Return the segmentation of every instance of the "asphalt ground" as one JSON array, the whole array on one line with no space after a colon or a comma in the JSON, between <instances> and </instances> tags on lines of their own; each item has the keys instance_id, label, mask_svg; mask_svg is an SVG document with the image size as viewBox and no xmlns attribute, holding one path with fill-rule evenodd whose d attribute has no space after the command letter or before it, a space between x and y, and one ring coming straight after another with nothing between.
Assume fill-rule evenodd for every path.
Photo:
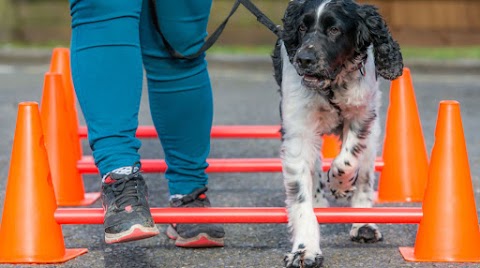
<instances>
[{"instance_id":1,"label":"asphalt ground","mask_svg":"<svg viewBox=\"0 0 480 268\"><path fill-rule=\"evenodd\" d=\"M224 248L208 249L178 249L163 233L156 237L141 241L115 245L106 245L103 240L103 230L101 225L66 225L62 227L67 248L88 248L88 253L61 265L36 265L31 267L254 267L282 267L283 255L291 249L286 224L233 224L225 226L227 236ZM279 124L278 105L279 99L278 88L275 84L269 64L260 64L254 61L227 61L212 61L210 68L215 100L214 125L232 125L236 124L263 125ZM480 122L480 74L465 73L454 69L448 71L436 72L426 66L422 69L411 69L422 125L428 153L432 148L439 100L456 99L461 103L463 125L468 149L471 173L474 186L477 204L480 204ZM376 244L357 244L348 239L349 224L321 225L321 244L325 259L325 267L333 268L366 267L370 268L431 267L480 267L480 264L465 264L411 263L405 262L398 251L399 246L414 246L417 226L385 224L380 226L384 236L384 241ZM40 101L44 72L48 69L47 62L12 62L0 65L0 201L2 212L18 103L24 101ZM209 196L214 206L227 207L284 207L284 193L281 173L210 173ZM280 140L223 139L212 141L210 158L278 157ZM163 174L148 174L148 183L150 190L150 202L153 207L166 207L168 198L167 185ZM156 139L145 140L141 150L142 158L164 158L160 144ZM140 114L140 125L152 125L147 99L144 93ZM84 176L84 183L87 192L99 191L100 182L98 176ZM383 102L381 117L383 127L389 99L389 83L382 82ZM30 267L26 265L0 265L0 267ZM88 145L84 142L84 154L91 154ZM410 206L413 204L391 204L397 206ZM101 207L100 201L91 207ZM268 62L267 55L261 62ZM158 225L164 231L164 225Z\"/></svg>"}]
</instances>

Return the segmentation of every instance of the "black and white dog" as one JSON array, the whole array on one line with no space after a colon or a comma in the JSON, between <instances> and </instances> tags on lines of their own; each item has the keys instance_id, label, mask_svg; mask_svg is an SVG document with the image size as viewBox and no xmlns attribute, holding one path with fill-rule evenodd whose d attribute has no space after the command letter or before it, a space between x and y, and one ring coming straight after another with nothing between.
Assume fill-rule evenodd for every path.
<instances>
[{"instance_id":1,"label":"black and white dog","mask_svg":"<svg viewBox=\"0 0 480 268\"><path fill-rule=\"evenodd\" d=\"M285 266L290 267L321 267L323 259L320 244L320 231L312 208L328 206L326 191L335 198L349 200L351 207L371 207L373 202L374 167L380 130L378 115L380 104L379 76L389 80L395 79L402 74L403 64L399 45L394 41L386 24L374 6L358 4L351 0L292 0L287 7L283 20L284 26L283 36L277 43L272 57L277 81L281 88L281 99L282 139L281 154L290 230L292 234L293 250L285 256ZM323 134L338 134L342 142L341 152L333 161L330 169L324 178L320 176L321 166L320 152ZM375 242L382 239L382 235L375 224L353 224L350 233L351 240L363 242Z\"/></svg>"}]
</instances>

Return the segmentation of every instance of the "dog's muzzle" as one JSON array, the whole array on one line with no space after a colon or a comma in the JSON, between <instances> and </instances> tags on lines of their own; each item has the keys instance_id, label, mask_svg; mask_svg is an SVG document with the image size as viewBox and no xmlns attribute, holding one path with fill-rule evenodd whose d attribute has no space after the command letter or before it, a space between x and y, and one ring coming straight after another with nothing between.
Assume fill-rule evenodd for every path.
<instances>
[{"instance_id":1,"label":"dog's muzzle","mask_svg":"<svg viewBox=\"0 0 480 268\"><path fill-rule=\"evenodd\" d=\"M329 76L329 72L325 70L321 72L320 67L322 60L318 59L315 54L312 50L301 49L295 56L294 61L294 65L296 69L298 74L303 77L302 83L305 87L316 90L320 91L328 91L331 83L333 79Z\"/></svg>"},{"instance_id":2,"label":"dog's muzzle","mask_svg":"<svg viewBox=\"0 0 480 268\"><path fill-rule=\"evenodd\" d=\"M314 75L303 74L303 79L302 81L304 86L308 88L320 91L328 91L330 87L332 80L329 79L324 77L318 77Z\"/></svg>"}]
</instances>

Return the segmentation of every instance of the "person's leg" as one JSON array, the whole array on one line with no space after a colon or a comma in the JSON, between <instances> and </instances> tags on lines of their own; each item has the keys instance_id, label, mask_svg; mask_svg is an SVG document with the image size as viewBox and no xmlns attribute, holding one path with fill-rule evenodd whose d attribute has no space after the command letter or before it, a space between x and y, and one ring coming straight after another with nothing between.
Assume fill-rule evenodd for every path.
<instances>
[{"instance_id":1,"label":"person's leg","mask_svg":"<svg viewBox=\"0 0 480 268\"><path fill-rule=\"evenodd\" d=\"M143 74L139 35L139 22L142 1L120 0L70 0L72 21L71 60L73 79L77 96L88 127L88 135L96 165L104 179L102 185L104 206L106 210L105 221L105 238L107 243L112 243L138 239L154 235L158 232L152 220L146 199L147 188L142 177L138 172L139 167L137 163L140 158L138 151L141 144L135 137L138 122L137 118L141 95Z\"/></svg>"},{"instance_id":2,"label":"person's leg","mask_svg":"<svg viewBox=\"0 0 480 268\"><path fill-rule=\"evenodd\" d=\"M140 33L143 58L148 80L150 107L153 121L163 147L168 168L165 175L168 181L172 207L200 207L211 206L205 194L208 177L205 171L207 166L206 160L210 150L210 136L213 114L213 105L211 84L204 55L192 60L180 60L172 58L166 50L161 38L153 25L148 3L144 3L144 7L141 19L141 29ZM162 33L168 41L176 50L185 55L194 54L203 44L211 6L211 0L187 0L169 1L157 0L157 13ZM169 226L168 233L169 237L176 240L176 246L194 247L223 246L224 229L219 225L182 224Z\"/></svg>"},{"instance_id":3,"label":"person's leg","mask_svg":"<svg viewBox=\"0 0 480 268\"><path fill-rule=\"evenodd\" d=\"M165 174L168 181L169 189L171 195L183 195L188 194L199 188L207 186L207 175L204 170L207 166L206 159L209 153L212 104L212 99L211 92L204 89L206 88L176 92L152 92L149 94L150 102L156 104L151 108L156 128L160 136L165 153L168 168Z\"/></svg>"},{"instance_id":4,"label":"person's leg","mask_svg":"<svg viewBox=\"0 0 480 268\"><path fill-rule=\"evenodd\" d=\"M173 59L165 49L160 37L154 28L148 7L148 1L145 1L141 21L141 43L144 63L147 73L151 114L166 156L168 167L166 174L171 195L182 194L188 194L197 189L203 187L207 184L207 176L204 170L207 166L206 159L209 153L210 145L210 135L213 113L212 92L204 54L195 60L183 60ZM157 12L162 32L171 45L181 53L190 54L197 51L203 43L211 5L211 0L187 0L169 1L157 0Z\"/></svg>"},{"instance_id":5,"label":"person's leg","mask_svg":"<svg viewBox=\"0 0 480 268\"><path fill-rule=\"evenodd\" d=\"M138 123L137 116L139 108L142 86L142 63L138 30L138 25L141 7L141 1L120 0L71 0L72 28L71 53L72 61L72 73L77 96L88 127L88 137L95 161L102 176L118 167L129 166L141 159L137 152L141 145L140 141L134 137Z\"/></svg>"}]
</instances>

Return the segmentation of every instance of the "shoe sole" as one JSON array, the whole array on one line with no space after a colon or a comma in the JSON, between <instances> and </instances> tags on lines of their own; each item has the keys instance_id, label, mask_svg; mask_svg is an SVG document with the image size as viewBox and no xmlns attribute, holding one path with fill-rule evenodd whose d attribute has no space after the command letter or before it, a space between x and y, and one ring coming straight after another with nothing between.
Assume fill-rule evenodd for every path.
<instances>
[{"instance_id":1,"label":"shoe sole","mask_svg":"<svg viewBox=\"0 0 480 268\"><path fill-rule=\"evenodd\" d=\"M159 234L159 230L156 226L152 227L146 227L139 224L135 224L130 227L130 229L120 233L113 234L105 233L105 242L108 244L120 243L134 241L149 238L155 236Z\"/></svg>"},{"instance_id":2,"label":"shoe sole","mask_svg":"<svg viewBox=\"0 0 480 268\"><path fill-rule=\"evenodd\" d=\"M175 240L175 246L179 247L190 248L195 248L218 247L224 247L224 238L215 238L205 233L201 233L194 237L190 238L184 238L178 235L175 229L170 225L169 225L167 229L166 234L170 239Z\"/></svg>"}]
</instances>

